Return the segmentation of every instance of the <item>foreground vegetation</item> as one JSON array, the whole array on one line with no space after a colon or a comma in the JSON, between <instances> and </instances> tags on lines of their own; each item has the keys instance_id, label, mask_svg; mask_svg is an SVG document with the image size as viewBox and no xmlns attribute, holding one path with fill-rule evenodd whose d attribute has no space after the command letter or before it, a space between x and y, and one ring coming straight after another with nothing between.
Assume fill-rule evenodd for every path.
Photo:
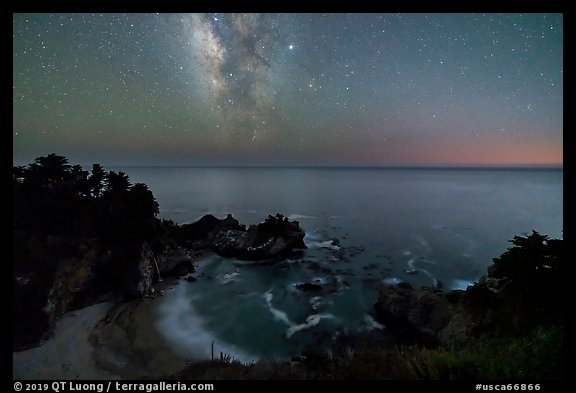
<instances>
[{"instance_id":1,"label":"foreground vegetation","mask_svg":"<svg viewBox=\"0 0 576 393\"><path fill-rule=\"evenodd\" d=\"M517 338L485 339L460 349L430 348L413 345L390 348L369 347L352 350L346 355L318 358L296 363L269 360L246 364L224 356L217 360L197 362L168 379L213 380L246 379L308 379L331 380L369 379L384 380L501 380L528 381L563 379L563 330L561 326L539 328L527 335Z\"/></svg>"}]
</instances>

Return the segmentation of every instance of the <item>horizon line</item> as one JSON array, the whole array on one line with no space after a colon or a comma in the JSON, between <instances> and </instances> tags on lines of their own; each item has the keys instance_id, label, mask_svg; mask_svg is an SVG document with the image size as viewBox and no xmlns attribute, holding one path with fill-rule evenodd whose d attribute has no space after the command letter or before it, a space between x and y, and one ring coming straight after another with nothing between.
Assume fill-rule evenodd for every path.
<instances>
[{"instance_id":1,"label":"horizon line","mask_svg":"<svg viewBox=\"0 0 576 393\"><path fill-rule=\"evenodd\" d=\"M308 165L304 164L300 165L262 164L164 164L102 164L103 166L114 167L130 167L135 168L139 167L146 168L237 168L256 169L260 168L265 169L342 169L563 169L563 164L460 164L450 165L446 164L432 165L347 165L343 164L339 165ZM91 164L82 164L85 165L93 165Z\"/></svg>"}]
</instances>

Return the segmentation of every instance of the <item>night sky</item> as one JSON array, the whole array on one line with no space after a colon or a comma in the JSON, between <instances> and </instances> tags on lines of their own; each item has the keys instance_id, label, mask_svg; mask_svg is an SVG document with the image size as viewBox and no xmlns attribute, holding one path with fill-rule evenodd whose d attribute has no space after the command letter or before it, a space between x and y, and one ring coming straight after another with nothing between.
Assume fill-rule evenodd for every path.
<instances>
[{"instance_id":1,"label":"night sky","mask_svg":"<svg viewBox=\"0 0 576 393\"><path fill-rule=\"evenodd\" d=\"M13 151L15 164L27 164L36 157L54 152L68 157L72 163L116 165L501 165L563 164L563 18L558 14L213 14L13 14Z\"/></svg>"}]
</instances>

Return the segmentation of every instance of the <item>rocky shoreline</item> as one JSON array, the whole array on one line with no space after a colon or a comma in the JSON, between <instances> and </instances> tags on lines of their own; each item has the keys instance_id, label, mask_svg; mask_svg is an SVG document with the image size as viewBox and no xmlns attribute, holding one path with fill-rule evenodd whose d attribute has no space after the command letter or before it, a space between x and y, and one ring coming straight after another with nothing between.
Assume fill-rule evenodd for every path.
<instances>
[{"instance_id":1,"label":"rocky shoreline","mask_svg":"<svg viewBox=\"0 0 576 393\"><path fill-rule=\"evenodd\" d=\"M53 335L40 346L23 351L13 353L13 379L131 379L156 378L161 375L169 375L184 369L189 362L172 349L155 328L157 309L162 298L160 294L178 284L177 279L169 278L154 285L156 296L119 303L108 302L100 303L78 310L65 313L57 322Z\"/></svg>"},{"instance_id":2,"label":"rocky shoreline","mask_svg":"<svg viewBox=\"0 0 576 393\"><path fill-rule=\"evenodd\" d=\"M176 373L187 365L191 359L183 359L162 337L155 327L157 308L163 294L178 284L178 277L187 276L186 281L194 281L194 263L201 263L202 258L213 253L230 258L246 260L250 263L273 263L281 260L296 248L306 248L303 240L305 233L296 221L290 221L282 215L271 216L263 223L246 228L230 215L222 220L208 214L195 223L180 225L165 221L161 226L160 235L139 244L108 244L98 239L86 240L51 236L44 239L25 233L14 233L14 247L17 255L24 260L48 258L55 261L50 282L33 270L28 272L20 268L15 277L16 291L15 304L34 293L41 308L35 311L45 323L36 325L34 319L18 322L29 330L26 341L15 345L13 356L14 378L23 379L121 378L126 379L152 378ZM120 284L116 287L103 285L113 273ZM114 270L109 267L123 262L123 270ZM45 285L44 298L37 289L38 285Z\"/></svg>"},{"instance_id":3,"label":"rocky shoreline","mask_svg":"<svg viewBox=\"0 0 576 393\"><path fill-rule=\"evenodd\" d=\"M288 255L295 249L306 247L303 241L305 234L297 221L290 221L282 215L270 216L265 222L246 228L230 215L221 220L211 215L204 216L197 222L180 226L167 221L157 223L159 235L147 241L135 242L105 242L99 239L81 239L51 236L40 238L25 232L14 232L13 247L18 261L14 279L15 289L15 309L32 308L29 312L16 315L20 318L16 323L19 327L14 338L14 351L32 348L48 338L56 322L66 311L78 309L107 300L116 302L153 295L155 291L153 284L162 278L170 276L180 277L194 270L193 260L208 251L225 257L260 262L273 263ZM24 268L25 263L36 266L42 266L47 272ZM51 265L43 264L41 260L51 260Z\"/></svg>"}]
</instances>

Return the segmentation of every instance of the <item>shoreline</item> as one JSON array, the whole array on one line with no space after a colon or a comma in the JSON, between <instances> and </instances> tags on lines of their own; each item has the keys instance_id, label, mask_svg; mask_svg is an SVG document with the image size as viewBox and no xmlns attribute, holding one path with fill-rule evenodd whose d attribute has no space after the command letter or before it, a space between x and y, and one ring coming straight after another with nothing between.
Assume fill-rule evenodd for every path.
<instances>
[{"instance_id":1,"label":"shoreline","mask_svg":"<svg viewBox=\"0 0 576 393\"><path fill-rule=\"evenodd\" d=\"M169 277L154 285L156 297L140 299L115 304L111 302L98 303L85 308L65 313L56 323L53 336L40 346L23 351L13 353L13 380L46 379L50 380L67 379L130 379L153 378L163 375L171 375L185 368L189 362L176 352L156 328L156 315L162 299L161 293L178 285L178 278Z\"/></svg>"}]
</instances>

